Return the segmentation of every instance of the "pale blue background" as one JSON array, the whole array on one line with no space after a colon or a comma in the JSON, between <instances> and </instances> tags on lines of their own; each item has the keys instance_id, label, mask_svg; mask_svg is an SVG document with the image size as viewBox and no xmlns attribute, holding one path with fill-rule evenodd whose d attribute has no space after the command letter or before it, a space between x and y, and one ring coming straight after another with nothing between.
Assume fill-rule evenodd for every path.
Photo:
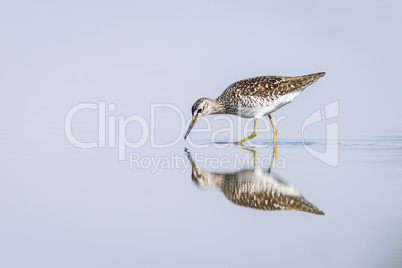
<instances>
[{"instance_id":1,"label":"pale blue background","mask_svg":"<svg viewBox=\"0 0 402 268\"><path fill-rule=\"evenodd\" d=\"M0 171L0 267L197 267L213 266L334 267L400 267L401 263L401 145L401 96L400 80L402 57L400 1L205 1L201 2L63 1L2 1L0 5L0 87L2 94L0 118ZM339 134L342 141L339 167L334 169L311 157L302 147L281 146L277 153L287 159L287 169L277 172L285 179L296 185L307 199L327 213L323 217L297 212L261 212L232 205L218 190L199 191L191 182L189 171L182 175L178 169L160 170L154 175L148 170L129 170L127 162L118 162L116 148L84 150L73 147L64 136L64 119L68 110L77 103L103 101L116 104L117 110L112 115L140 115L149 120L151 103L172 103L181 108L189 119L192 102L201 97L216 97L233 81L259 75L300 75L323 71L328 74L309 88L296 100L275 114L288 116L279 126L279 140L300 140L302 122L312 113L339 99ZM179 120L166 113L157 118L156 136L159 141L170 141L178 135ZM76 122L76 136L89 141L97 138L97 113L85 112ZM151 150L148 144L137 151L148 156L168 155L172 152L184 156L183 147L189 145L183 140L178 146L164 150ZM309 138L325 138L324 122L310 128ZM132 126L127 133L134 140L139 137L139 130ZM271 140L269 133L257 137L258 141ZM207 150L206 155L222 155L221 151ZM208 134L199 134L194 139L208 140ZM227 154L244 151L232 147Z\"/></svg>"}]
</instances>

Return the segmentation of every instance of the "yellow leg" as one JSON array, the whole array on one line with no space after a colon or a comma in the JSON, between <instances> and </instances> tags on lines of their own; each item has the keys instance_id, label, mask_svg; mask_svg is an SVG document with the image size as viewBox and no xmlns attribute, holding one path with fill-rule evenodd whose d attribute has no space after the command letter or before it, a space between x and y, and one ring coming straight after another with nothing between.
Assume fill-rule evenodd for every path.
<instances>
[{"instance_id":1,"label":"yellow leg","mask_svg":"<svg viewBox=\"0 0 402 268\"><path fill-rule=\"evenodd\" d=\"M270 114L268 116L270 120L273 130L273 144L276 145L277 135L277 129L274 123Z\"/></svg>"},{"instance_id":2,"label":"yellow leg","mask_svg":"<svg viewBox=\"0 0 402 268\"><path fill-rule=\"evenodd\" d=\"M257 154L255 150L249 148L243 147L241 147L242 149L250 151L253 153L254 166L255 170L257 167L257 161L256 163L257 159Z\"/></svg>"},{"instance_id":3,"label":"yellow leg","mask_svg":"<svg viewBox=\"0 0 402 268\"><path fill-rule=\"evenodd\" d=\"M273 148L273 153L270 166L268 170L270 172L272 167L274 166L275 161L277 157L277 147L276 143L274 143Z\"/></svg>"},{"instance_id":4,"label":"yellow leg","mask_svg":"<svg viewBox=\"0 0 402 268\"><path fill-rule=\"evenodd\" d=\"M277 137L277 129L272 119L271 115L268 115L269 118L273 129L273 156L271 162L271 164L269 170L270 172L270 170L273 166L277 156L277 147L276 143Z\"/></svg>"},{"instance_id":5,"label":"yellow leg","mask_svg":"<svg viewBox=\"0 0 402 268\"><path fill-rule=\"evenodd\" d=\"M243 142L255 137L257 134L257 119L255 119L254 124L254 129L253 133L249 136L236 142L235 143L240 145L242 142L243 144Z\"/></svg>"}]
</instances>

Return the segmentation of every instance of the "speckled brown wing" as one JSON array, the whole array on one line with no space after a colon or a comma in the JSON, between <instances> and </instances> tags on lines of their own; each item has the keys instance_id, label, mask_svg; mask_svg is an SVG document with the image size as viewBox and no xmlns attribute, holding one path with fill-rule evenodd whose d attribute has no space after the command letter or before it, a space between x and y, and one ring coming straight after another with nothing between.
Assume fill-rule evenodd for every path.
<instances>
[{"instance_id":1,"label":"speckled brown wing","mask_svg":"<svg viewBox=\"0 0 402 268\"><path fill-rule=\"evenodd\" d=\"M221 190L229 200L238 205L263 210L297 210L322 215L325 213L309 202L302 196L287 195L265 185L261 183L257 183L251 180L249 181L241 181L234 179L225 179L223 183L220 186Z\"/></svg>"},{"instance_id":2,"label":"speckled brown wing","mask_svg":"<svg viewBox=\"0 0 402 268\"><path fill-rule=\"evenodd\" d=\"M268 100L269 101L277 99L279 97L298 89L303 89L316 81L321 77L325 75L325 73L316 73L314 74L296 77L276 76L263 76L245 79L236 82L230 85L218 98L223 102L230 106L233 105L235 106L242 103L245 98L250 99L248 98L260 99L260 101Z\"/></svg>"}]
</instances>

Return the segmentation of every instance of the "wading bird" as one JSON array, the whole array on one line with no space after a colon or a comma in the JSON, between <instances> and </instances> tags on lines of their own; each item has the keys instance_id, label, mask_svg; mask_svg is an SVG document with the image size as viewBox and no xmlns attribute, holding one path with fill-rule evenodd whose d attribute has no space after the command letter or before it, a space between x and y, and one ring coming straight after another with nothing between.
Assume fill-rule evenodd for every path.
<instances>
[{"instance_id":1,"label":"wading bird","mask_svg":"<svg viewBox=\"0 0 402 268\"><path fill-rule=\"evenodd\" d=\"M317 214L324 215L324 212L319 209L303 197L297 189L292 185L287 183L271 172L271 168L266 171L257 168L255 163L254 169L244 169L231 173L227 173L209 172L199 167L192 158L190 152L186 149L187 155L192 167L192 179L196 184L202 188L207 189L215 186L223 192L227 199L237 205L262 210L295 210ZM254 162L256 157L255 151L250 149L254 154Z\"/></svg>"},{"instance_id":2,"label":"wading bird","mask_svg":"<svg viewBox=\"0 0 402 268\"><path fill-rule=\"evenodd\" d=\"M245 79L234 83L228 86L224 92L217 99L202 98L197 100L192 107L192 120L185 135L185 140L198 119L207 115L218 114L231 114L247 118L254 118L254 130L251 135L236 142L238 144L257 136L257 119L268 114L273 130L273 143L276 144L277 130L272 119L271 114L283 106L291 102L308 86L312 84L325 75L324 71L319 73L295 77L275 76L263 76Z\"/></svg>"}]
</instances>

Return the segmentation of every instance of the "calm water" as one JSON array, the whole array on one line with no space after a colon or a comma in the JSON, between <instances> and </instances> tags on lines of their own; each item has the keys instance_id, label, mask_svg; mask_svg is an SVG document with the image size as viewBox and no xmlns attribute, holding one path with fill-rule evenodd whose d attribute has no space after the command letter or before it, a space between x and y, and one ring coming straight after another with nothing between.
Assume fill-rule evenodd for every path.
<instances>
[{"instance_id":1,"label":"calm water","mask_svg":"<svg viewBox=\"0 0 402 268\"><path fill-rule=\"evenodd\" d=\"M398 88L402 66L401 1L202 1L72 1L4 1L0 6L0 85L2 100L0 107L0 267L84 267L268 267L402 267L402 261L402 110L402 90ZM216 98L231 83L246 78L265 75L295 76L326 71L326 76L309 87L296 99L273 114L279 131L276 162L269 170L273 152L268 118L259 119L254 148L240 148L225 141L245 137L246 118L210 116L210 132L195 132L209 128L206 121L199 121L189 136L198 144L208 144L214 133L222 141L202 150L181 139L180 127L190 120L191 105L200 97ZM65 133L65 120L69 111L81 103L93 107L78 112L73 119L73 134L81 141L99 141L100 130L108 127L106 148L80 149L68 142ZM126 160L119 161L119 149L109 145L109 141L121 141L124 135L130 141L149 138L140 149L126 149ZM330 166L311 154L301 141L302 134L308 140L307 145L319 155L334 155ZM180 137L179 143L166 149L152 149L152 135L157 143L166 143ZM142 120L125 125L119 121L133 116ZM339 135L339 142L322 140L329 135ZM151 109L157 104L168 104L170 108ZM232 126L233 132L218 132ZM192 165L185 148L194 160Z\"/></svg>"},{"instance_id":2,"label":"calm water","mask_svg":"<svg viewBox=\"0 0 402 268\"><path fill-rule=\"evenodd\" d=\"M275 181L292 188L326 215L319 215L295 210L271 211L251 208L233 197L236 187L218 187L205 174L234 174L242 170L254 170L253 152L233 145L225 149L202 149L188 148L194 158L198 157L197 167L204 171L202 180L194 180L190 163L184 150L185 142L167 150L144 149L130 152L138 153L142 158L169 159L178 159L177 166L165 166L153 172L152 167L140 168L134 165L130 168L129 161L117 161L116 151L109 149L84 150L75 148L66 142L60 144L59 148L49 145L40 148L25 147L24 160L18 168L10 164L16 156L12 153L2 160L5 173L0 191L2 206L1 241L4 267L48 266L69 267L100 267L165 266L220 267L229 265L235 267L249 266L356 267L401 267L402 213L400 208L402 185L402 140L399 135L363 140L344 140L339 143L339 166L332 167L311 156L298 141L281 141L277 149L277 159L271 173ZM266 173L272 157L272 145L255 145L257 169ZM221 169L214 166L210 159L229 159ZM317 150L326 143L310 141ZM241 166L237 163L240 159L247 159ZM244 176L252 180L254 176L249 173Z\"/></svg>"}]
</instances>

